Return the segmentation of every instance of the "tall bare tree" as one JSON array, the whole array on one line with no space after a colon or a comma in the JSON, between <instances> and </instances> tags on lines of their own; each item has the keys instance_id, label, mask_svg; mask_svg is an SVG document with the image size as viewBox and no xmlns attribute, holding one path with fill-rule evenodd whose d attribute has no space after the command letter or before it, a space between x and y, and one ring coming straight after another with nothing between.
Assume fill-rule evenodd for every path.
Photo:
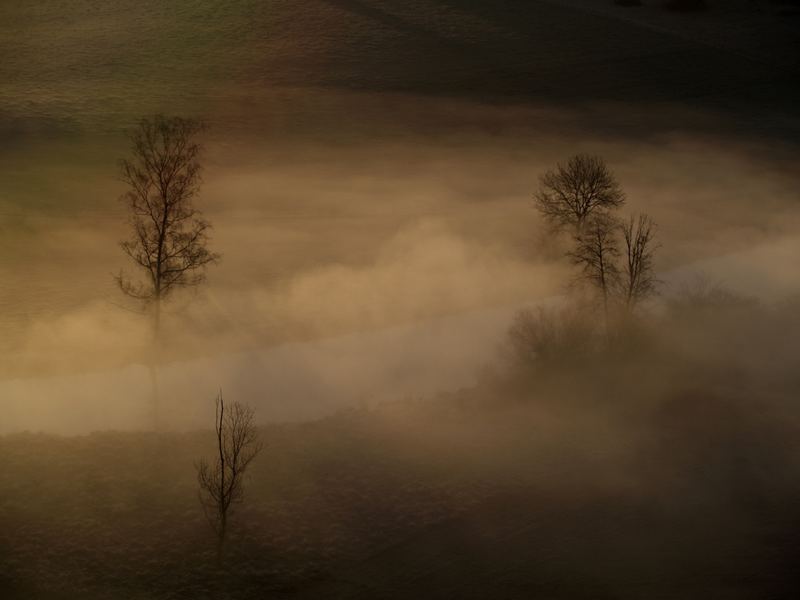
<instances>
[{"instance_id":1,"label":"tall bare tree","mask_svg":"<svg viewBox=\"0 0 800 600\"><path fill-rule=\"evenodd\" d=\"M215 424L217 455L212 464L202 458L197 465L197 475L200 488L200 500L207 518L217 537L217 560L220 564L223 559L229 514L232 504L243 501L243 477L248 467L261 450L262 446L254 421L254 411L251 407L235 402L226 407L221 391L216 399Z\"/></svg>"},{"instance_id":2,"label":"tall bare tree","mask_svg":"<svg viewBox=\"0 0 800 600\"><path fill-rule=\"evenodd\" d=\"M655 225L648 215L642 214L636 218L632 217L620 225L624 241L625 260L619 280L620 284L622 300L629 311L634 309L639 302L654 294L657 290L658 281L654 271L654 255L657 248L654 235Z\"/></svg>"},{"instance_id":3,"label":"tall bare tree","mask_svg":"<svg viewBox=\"0 0 800 600\"><path fill-rule=\"evenodd\" d=\"M154 334L158 336L162 302L177 288L197 285L204 280L206 267L220 257L208 249L210 225L193 205L201 185L201 166L199 160L202 148L197 139L203 127L197 120L159 116L142 120L131 134L131 157L120 161L121 178L129 187L121 199L128 209L132 236L121 243L122 249L142 274L144 278L133 279L121 271L116 279L122 292L152 308Z\"/></svg>"},{"instance_id":4,"label":"tall bare tree","mask_svg":"<svg viewBox=\"0 0 800 600\"><path fill-rule=\"evenodd\" d=\"M620 253L617 240L615 235L617 226L616 221L609 216L601 213L592 217L575 237L575 248L567 254L574 264L581 268L581 277L590 283L599 293L602 300L606 324L608 328L609 300L619 276L619 272L616 261Z\"/></svg>"},{"instance_id":5,"label":"tall bare tree","mask_svg":"<svg viewBox=\"0 0 800 600\"><path fill-rule=\"evenodd\" d=\"M558 164L556 168L548 171L540 177L540 188L534 196L535 205L550 225L557 229L569 228L573 234L579 233L592 215L618 208L625 203L625 194L613 174L609 169L602 158L586 154L579 154L570 158L566 165Z\"/></svg>"}]
</instances>

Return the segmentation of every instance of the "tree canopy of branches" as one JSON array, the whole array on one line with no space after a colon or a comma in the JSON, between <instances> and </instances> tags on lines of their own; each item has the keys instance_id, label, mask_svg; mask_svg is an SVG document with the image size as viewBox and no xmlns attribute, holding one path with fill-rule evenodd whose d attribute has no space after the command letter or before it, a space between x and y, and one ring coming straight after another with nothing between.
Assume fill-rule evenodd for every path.
<instances>
[{"instance_id":1,"label":"tree canopy of branches","mask_svg":"<svg viewBox=\"0 0 800 600\"><path fill-rule=\"evenodd\" d=\"M220 257L208 249L210 225L193 205L201 185L201 166L199 160L202 148L196 139L203 127L199 121L175 117L171 118L158 115L150 119L143 119L130 135L132 145L130 158L120 161L121 178L129 187L121 199L128 209L132 236L120 245L144 278L132 279L122 272L115 278L124 294L154 307L154 326L157 333L161 302L176 288L197 285L205 279L206 267Z\"/></svg>"},{"instance_id":2,"label":"tree canopy of branches","mask_svg":"<svg viewBox=\"0 0 800 600\"><path fill-rule=\"evenodd\" d=\"M585 154L579 154L570 158L566 165L558 164L556 168L548 171L540 177L540 188L534 196L535 205L550 225L557 229L569 228L576 233L580 231L592 215L620 207L625 201L625 194L614 176L602 158Z\"/></svg>"},{"instance_id":3,"label":"tree canopy of branches","mask_svg":"<svg viewBox=\"0 0 800 600\"><path fill-rule=\"evenodd\" d=\"M628 310L633 310L639 302L654 294L658 283L654 270L654 254L657 247L654 240L654 222L646 215L640 215L637 220L632 217L626 222L620 225L624 240L625 262L621 271L621 280L620 280L622 300Z\"/></svg>"},{"instance_id":4,"label":"tree canopy of branches","mask_svg":"<svg viewBox=\"0 0 800 600\"><path fill-rule=\"evenodd\" d=\"M217 455L212 464L202 458L197 466L200 501L206 516L217 538L217 561L222 562L227 530L229 512L232 505L243 500L243 477L248 467L261 450L262 446L254 421L254 411L251 407L234 402L227 407L220 391L215 403L215 426Z\"/></svg>"}]
</instances>

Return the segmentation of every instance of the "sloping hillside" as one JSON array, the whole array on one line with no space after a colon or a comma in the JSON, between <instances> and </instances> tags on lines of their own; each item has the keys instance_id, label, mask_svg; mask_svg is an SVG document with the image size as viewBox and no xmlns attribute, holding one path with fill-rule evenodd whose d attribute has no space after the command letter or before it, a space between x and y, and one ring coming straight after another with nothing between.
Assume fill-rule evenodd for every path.
<instances>
[{"instance_id":1,"label":"sloping hillside","mask_svg":"<svg viewBox=\"0 0 800 600\"><path fill-rule=\"evenodd\" d=\"M120 121L151 110L220 112L230 119L231 100L241 95L273 101L296 87L459 96L482 100L587 103L599 101L689 103L715 108L794 110L797 30L776 16L716 3L704 15L670 15L654 6L643 6L638 14L606 2L419 0L317 0L262 2L133 2L123 0L107 3L78 0L68 3L45 2L0 8L0 48L5 59L0 67L0 122L6 131L29 127L115 129ZM282 110L291 114L291 104L278 104ZM237 102L234 110L246 110Z\"/></svg>"}]
</instances>

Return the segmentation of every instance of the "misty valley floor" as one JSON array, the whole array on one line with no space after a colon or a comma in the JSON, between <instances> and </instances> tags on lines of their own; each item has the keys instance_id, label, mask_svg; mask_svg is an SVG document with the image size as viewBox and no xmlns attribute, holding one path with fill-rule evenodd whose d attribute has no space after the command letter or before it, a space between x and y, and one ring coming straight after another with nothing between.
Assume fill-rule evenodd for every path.
<instances>
[{"instance_id":1,"label":"misty valley floor","mask_svg":"<svg viewBox=\"0 0 800 600\"><path fill-rule=\"evenodd\" d=\"M790 598L800 587L792 557L798 541L797 429L743 412L738 402L720 402L713 393L677 396L665 405L636 408L611 404L603 417L576 404L484 406L473 389L429 404L402 403L371 411L353 411L313 423L269 426L261 431L267 446L250 473L244 505L237 507L224 569L214 567L214 545L197 500L194 462L214 447L209 434L144 434L102 433L70 438L30 434L11 435L0 439L4 468L0 476L0 581L6 598L462 598Z\"/></svg>"},{"instance_id":2,"label":"misty valley floor","mask_svg":"<svg viewBox=\"0 0 800 600\"><path fill-rule=\"evenodd\" d=\"M751 600L800 598L800 368L800 302L783 302L799 290L800 15L770 0L709 0L709 11L667 12L658 0L627 8L609 0L174 0L44 0L26 3L0 2L0 446L0 600L346 599ZM639 330L614 347L598 329L579 331L581 347L544 348L558 357L512 368L496 357L514 308L562 295L571 273L529 205L541 173L566 157L584 151L603 155L623 182L632 212L648 212L660 223L657 274L678 283L697 267L763 303L715 289L695 307L671 314L668 284L659 311L642 311ZM159 112L205 119L210 125L201 208L214 225L214 248L225 256L199 295L178 299L162 325L168 337L160 383L176 431L148 433L151 385L142 359L152 347L139 315L121 309L113 278L126 259L116 248L126 234L116 163L128 150L123 132L144 116ZM244 502L234 508L225 563L217 566L213 535L200 506L195 464L215 450L204 406L218 387L256 409L265 448L248 473Z\"/></svg>"}]
</instances>

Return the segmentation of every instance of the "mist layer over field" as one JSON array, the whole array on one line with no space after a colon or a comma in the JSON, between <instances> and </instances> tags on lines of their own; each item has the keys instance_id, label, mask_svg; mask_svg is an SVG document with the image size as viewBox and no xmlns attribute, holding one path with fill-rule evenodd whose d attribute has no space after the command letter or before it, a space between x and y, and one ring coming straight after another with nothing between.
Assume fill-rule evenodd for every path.
<instances>
[{"instance_id":1,"label":"mist layer over field","mask_svg":"<svg viewBox=\"0 0 800 600\"><path fill-rule=\"evenodd\" d=\"M202 207L214 225L213 246L224 255L203 289L176 297L166 308L164 357L177 375L163 375L178 412L195 413L220 386L265 408L264 417L289 418L318 415L318 406L339 407L351 402L427 393L469 384L483 364L491 362L514 309L562 294L573 275L533 210L530 199L538 173L576 147L605 155L626 187L631 210L650 212L659 223L659 270L673 287L701 272L743 292L773 300L796 292L797 251L795 194L797 179L776 147L673 135L640 142L569 133L559 138L532 130L527 137L514 132L501 138L484 134L331 148L321 145L287 148L282 154L257 146L211 138ZM105 167L77 165L60 179L62 208L18 210L6 218L2 272L4 281L3 391L21 422L6 428L72 430L82 418L66 419L63 411L86 415L91 427L140 428L135 407L149 393L144 368L150 347L149 321L117 291L111 275L127 265L117 243L127 234L112 160ZM369 358L376 368L368 371L341 364L342 347L354 363ZM318 389L295 385L295 370L301 380L325 381ZM507 115L510 110L488 109L487 121ZM286 343L301 344L276 353L265 349ZM96 415L110 393L118 400ZM288 369L274 356L294 356ZM440 359L419 361L424 349ZM367 332L400 327L401 334ZM408 376L398 388L396 371ZM202 379L177 373L203 372ZM520 120L534 116L517 108ZM457 319L431 320L466 313ZM119 385L122 368L128 383Z\"/></svg>"},{"instance_id":2,"label":"mist layer over field","mask_svg":"<svg viewBox=\"0 0 800 600\"><path fill-rule=\"evenodd\" d=\"M631 331L611 349L586 335L552 337L536 361L519 354L500 374L485 373L476 385L456 393L353 410L309 423L269 425L259 429L268 446L248 472L245 501L233 511L226 561L222 567L214 562L213 538L199 506L193 460L214 454L213 433L100 433L69 437L17 433L0 437L0 451L8 463L0 478L4 493L0 508L0 583L11 598L53 598L76 593L88 598L131 597L257 598L266 593L282 598L449 598L525 598L542 594L554 598L792 598L799 589L792 556L797 534L798 440L796 355L799 325L797 303L769 308L702 286L669 306L661 316ZM559 328L558 311L544 316Z\"/></svg>"},{"instance_id":3,"label":"mist layer over field","mask_svg":"<svg viewBox=\"0 0 800 600\"><path fill-rule=\"evenodd\" d=\"M599 3L504 3L490 8L476 3L388 2L108 4L76 3L3 8L0 114L1 313L2 393L16 407L2 429L57 427L63 410L77 410L78 397L95 398L75 414L93 414L122 371L131 381L116 391L120 415L110 405L90 427L140 427L131 414L147 382L134 383L150 348L147 321L128 310L111 277L127 264L117 244L126 234L116 163L128 151L124 134L143 115L164 111L208 120L205 184L199 205L215 226L213 244L224 258L197 295L175 298L166 318L166 362L183 362L174 375L202 371L204 383L170 390L190 414L220 385L249 396L276 417L320 414L310 406L341 406L347 397L403 397L413 390L386 391L398 371L429 381L418 393L463 386L493 356L505 326L496 315L561 293L568 274L529 203L541 171L572 153L586 151L603 155L623 182L633 210L649 210L659 224L661 272L702 270L756 296L794 292L797 119L791 108L793 55L785 52L797 33L772 12L750 13L755 31L727 27L744 5L687 22L654 11L616 12ZM388 357L363 382L312 340L340 336L354 362L367 355ZM266 348L291 341L309 344L275 354L293 356L301 378L327 382L298 400L291 369L278 368ZM433 346L445 362L437 374L422 375L417 349L429 344L430 326L444 332ZM353 334L420 322L418 338ZM429 319L466 312L476 315L434 325ZM275 380L253 364L271 364L285 375ZM769 44L752 41L758 29L771 32Z\"/></svg>"},{"instance_id":4,"label":"mist layer over field","mask_svg":"<svg viewBox=\"0 0 800 600\"><path fill-rule=\"evenodd\" d=\"M800 296L800 102L797 3L752 0L621 3L602 0L262 0L223 1L44 0L26 3L0 2L0 477L0 596L19 599L492 598L737 600L799 597L795 555L800 519L800 420L797 412ZM118 243L129 235L118 162L130 153L126 132L154 113L205 120L202 190L195 204L213 225L210 248L223 256L200 287L175 293L164 306L158 345L149 318L115 286L114 275L131 267ZM619 217L645 212L655 221L657 294L629 312L605 314L581 292L567 234L554 234L533 207L540 174L579 152L602 157L628 196ZM198 498L198 464L221 454L213 432L214 398L221 388L225 400L253 406L262 449L242 478L243 501L232 507L225 553Z\"/></svg>"}]
</instances>

